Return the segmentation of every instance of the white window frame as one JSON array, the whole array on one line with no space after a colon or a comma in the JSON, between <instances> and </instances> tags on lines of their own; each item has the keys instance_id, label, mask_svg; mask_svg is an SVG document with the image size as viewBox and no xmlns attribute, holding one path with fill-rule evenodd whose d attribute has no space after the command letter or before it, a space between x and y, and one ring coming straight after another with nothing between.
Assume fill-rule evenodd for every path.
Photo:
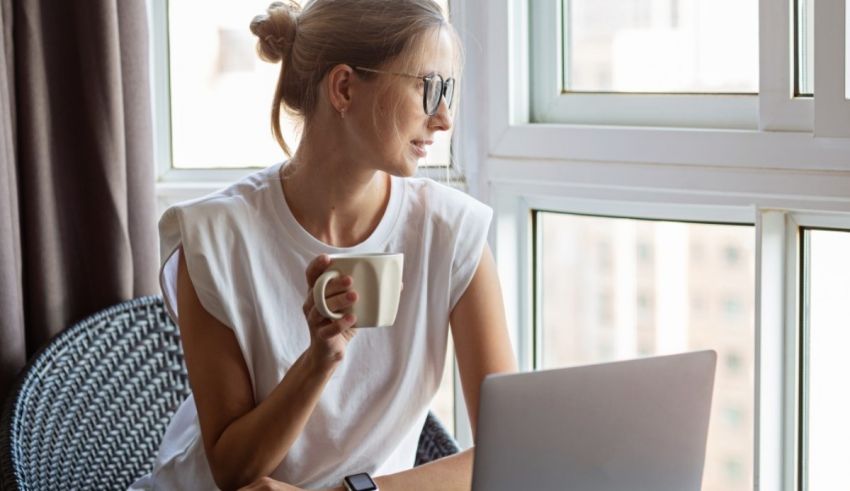
<instances>
[{"instance_id":1,"label":"white window frame","mask_svg":"<svg viewBox=\"0 0 850 491\"><path fill-rule=\"evenodd\" d=\"M578 93L563 93L559 82L564 69L561 43L551 44L546 41L558 37L562 16L562 0L534 0L528 8L528 18L536 27L530 34L532 38L531 61L535 69L531 82L531 121L539 123L556 123L594 125L616 125L738 129L756 129L770 131L812 131L817 107L817 123L814 134L823 137L850 137L850 105L845 96L845 69L847 44L845 32L848 21L844 1L827 2L815 10L815 44L816 98L796 95L793 63L794 1L759 0L759 27L760 80L758 95L709 95Z\"/></svg>"},{"instance_id":2,"label":"white window frame","mask_svg":"<svg viewBox=\"0 0 850 491\"><path fill-rule=\"evenodd\" d=\"M794 21L793 2L772 0L760 0L759 5L760 13L759 38L760 68L759 97L759 129L766 131L790 131L811 132L813 128L813 97L797 97L795 93L797 82L794 78L795 72L793 64L795 50L794 39Z\"/></svg>"},{"instance_id":3,"label":"white window frame","mask_svg":"<svg viewBox=\"0 0 850 491\"><path fill-rule=\"evenodd\" d=\"M631 94L566 92L562 91L563 59L563 49L560 43L551 44L550 39L560 38L561 24L565 14L562 10L562 0L534 0L529 3L529 20L535 27L530 31L532 48L531 53L534 70L531 80L532 85L531 120L538 123L607 124L643 126L694 127L716 127L732 129L755 129L758 121L758 97L752 94L724 95L658 94Z\"/></svg>"},{"instance_id":4,"label":"white window frame","mask_svg":"<svg viewBox=\"0 0 850 491\"><path fill-rule=\"evenodd\" d=\"M569 184L555 176L558 172L547 162L523 162L520 170L515 162L500 162L492 172L500 177L491 180L492 202L497 219L490 238L495 250L505 297L511 337L522 370L532 370L535 350L533 333L534 311L532 280L534 252L531 245L532 214L539 210L554 212L649 219L754 225L756 248L755 388L753 393L755 413L754 442L755 489L798 490L797 465L800 427L798 358L801 329L799 322L800 235L803 227L825 227L850 230L850 199L820 200L793 195L737 194L704 191L698 197L669 187ZM723 171L714 171L717 175L700 177L719 180L730 177ZM850 186L850 176L844 176L837 187ZM806 184L815 188L825 183L816 180ZM589 171L586 164L576 175ZM526 178L521 180L514 172L521 172ZM798 211L818 208L817 212Z\"/></svg>"},{"instance_id":5,"label":"white window frame","mask_svg":"<svg viewBox=\"0 0 850 491\"><path fill-rule=\"evenodd\" d=\"M789 214L786 220L789 239L787 246L797 253L788 255L797 259L797 269L803 264L802 258L802 236L805 229L820 229L844 231L850 231L850 222L845 215L832 215L800 212ZM798 374L797 389L803 401L795 400L796 405L802 409L803 414L798 420L802 428L795 428L798 434L804 437L807 432L808 419L803 419L809 411L808 389L810 385L806 377L812 374L806 366L804 373ZM796 442L796 448L800 449L798 457L801 463L802 475L798 477L801 481L798 490L803 491L808 490L808 463L809 441ZM811 347L803 326L798 329L798 343L802 344L802 349L798 349L798 353L803 353L807 365ZM796 310L789 309L788 316L793 315L799 321L806 312L801 312L804 299L800 298L795 305ZM793 280L800 286L805 272L801 270L794 276L789 276L789 282ZM803 291L801 286L798 293L802 297Z\"/></svg>"},{"instance_id":6,"label":"white window frame","mask_svg":"<svg viewBox=\"0 0 850 491\"><path fill-rule=\"evenodd\" d=\"M753 489L796 491L798 454L797 359L800 328L798 324L799 227L826 225L850 231L850 142L814 123L815 102L810 98L793 98L790 0L760 0L760 96L757 128L749 130L612 126L585 124L539 124L531 123L528 30L529 0L469 0L467 10L485 12L458 27L470 38L479 40L477 51L467 43L478 69L466 71L464 104L475 103L476 117L462 120L460 140L487 139L463 158L478 160L474 194L495 209L489 242L494 251L502 285L511 337L522 369L531 369L533 346L530 334L533 320L531 214L535 209L612 216L755 224L756 241L756 365ZM816 80L843 78L832 55L831 65L816 61Z\"/></svg>"},{"instance_id":7,"label":"white window frame","mask_svg":"<svg viewBox=\"0 0 850 491\"><path fill-rule=\"evenodd\" d=\"M489 32L478 32L478 39L486 38L487 77L479 82L487 86L489 97L489 120L483 125L489 138L488 154L562 160L587 160L617 162L652 162L665 164L812 170L850 170L850 140L833 136L839 131L826 131L832 126L841 124L822 121L822 132L811 133L810 111L814 103L806 98L794 98L792 92L793 82L789 59L792 47L789 39L781 40L782 35L790 35L790 0L783 0L781 9L775 0L761 0L760 70L767 95L759 100L759 128L751 130L700 128L607 126L595 124L535 124L531 122L528 31L529 19L528 0L469 0L486 11ZM843 81L845 76L837 70L839 63L833 54L829 62L816 63L816 82L838 77ZM834 39L843 39L843 25L839 25L842 34ZM783 81L775 86L770 85L776 80ZM666 148L662 154L654 148Z\"/></svg>"}]
</instances>

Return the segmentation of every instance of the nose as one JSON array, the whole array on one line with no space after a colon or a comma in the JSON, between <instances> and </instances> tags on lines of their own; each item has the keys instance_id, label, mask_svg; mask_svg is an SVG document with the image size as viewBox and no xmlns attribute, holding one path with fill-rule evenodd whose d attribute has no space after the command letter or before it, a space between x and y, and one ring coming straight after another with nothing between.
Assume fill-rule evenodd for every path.
<instances>
[{"instance_id":1,"label":"nose","mask_svg":"<svg viewBox=\"0 0 850 491\"><path fill-rule=\"evenodd\" d=\"M441 97L439 106L434 115L430 116L428 126L437 131L449 131L452 127L453 121L453 117L446 100L445 97Z\"/></svg>"}]
</instances>

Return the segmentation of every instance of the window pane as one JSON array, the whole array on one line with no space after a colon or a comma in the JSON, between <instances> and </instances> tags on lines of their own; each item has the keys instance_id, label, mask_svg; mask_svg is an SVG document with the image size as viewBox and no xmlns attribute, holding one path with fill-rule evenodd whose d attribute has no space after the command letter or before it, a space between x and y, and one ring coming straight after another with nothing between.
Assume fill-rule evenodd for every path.
<instances>
[{"instance_id":1,"label":"window pane","mask_svg":"<svg viewBox=\"0 0 850 491\"><path fill-rule=\"evenodd\" d=\"M797 94L805 96L812 96L814 92L814 0L797 0L796 21L796 57L798 80Z\"/></svg>"},{"instance_id":2,"label":"window pane","mask_svg":"<svg viewBox=\"0 0 850 491\"><path fill-rule=\"evenodd\" d=\"M704 491L751 490L753 466L754 320L754 235L752 227L591 217L544 212L537 213L539 246L536 269L539 286L541 358L539 369L703 349L714 349L719 354L703 484Z\"/></svg>"},{"instance_id":3,"label":"window pane","mask_svg":"<svg viewBox=\"0 0 850 491\"><path fill-rule=\"evenodd\" d=\"M270 122L271 104L280 65L262 62L255 53L255 38L247 27L254 16L265 11L272 0L182 0L169 2L169 51L172 141L172 167L186 169L207 168L263 167L282 160L286 157L271 135ZM435 137L435 143L421 165L445 165L449 163L450 149L450 136L441 131ZM285 139L293 150L300 138L295 122L282 115L282 126Z\"/></svg>"},{"instance_id":4,"label":"window pane","mask_svg":"<svg viewBox=\"0 0 850 491\"><path fill-rule=\"evenodd\" d=\"M806 231L806 270L807 287L808 375L805 381L808 395L808 489L815 491L835 489L836 483L846 482L846 446L850 438L850 393L847 389L846 379L850 369L850 359L847 355L847 348L850 344L850 239L850 233L818 230Z\"/></svg>"},{"instance_id":5,"label":"window pane","mask_svg":"<svg viewBox=\"0 0 850 491\"><path fill-rule=\"evenodd\" d=\"M758 0L562 0L564 19L564 90L586 92L753 93L758 92Z\"/></svg>"}]
</instances>

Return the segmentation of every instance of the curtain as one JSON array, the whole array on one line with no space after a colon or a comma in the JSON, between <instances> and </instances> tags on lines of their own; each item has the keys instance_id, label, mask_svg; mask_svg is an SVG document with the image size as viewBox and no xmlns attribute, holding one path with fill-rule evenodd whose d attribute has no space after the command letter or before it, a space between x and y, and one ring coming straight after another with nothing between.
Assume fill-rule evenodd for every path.
<instances>
[{"instance_id":1,"label":"curtain","mask_svg":"<svg viewBox=\"0 0 850 491\"><path fill-rule=\"evenodd\" d=\"M126 299L156 292L157 251L147 13L145 1L103 0L0 0L0 43L0 201L0 397L3 397L27 359L53 336L67 326L103 308Z\"/></svg>"}]
</instances>

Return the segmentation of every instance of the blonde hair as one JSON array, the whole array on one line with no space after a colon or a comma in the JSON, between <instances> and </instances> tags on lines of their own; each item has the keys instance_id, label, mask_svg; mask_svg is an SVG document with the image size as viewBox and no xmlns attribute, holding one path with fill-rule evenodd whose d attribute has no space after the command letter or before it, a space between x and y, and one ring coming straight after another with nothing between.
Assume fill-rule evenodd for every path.
<instances>
[{"instance_id":1,"label":"blonde hair","mask_svg":"<svg viewBox=\"0 0 850 491\"><path fill-rule=\"evenodd\" d=\"M433 0L312 0L302 10L297 2L291 0L287 3L274 1L268 8L266 13L255 17L250 24L250 29L257 37L257 52L264 61L282 64L272 104L271 123L273 136L286 154L292 156L289 147L284 140L280 125L280 108L308 124L316 109L319 84L329 70L339 64L376 68L400 58L409 70L416 63L422 63L426 35L447 29L454 40L456 72L461 71L461 46L457 34L447 21L439 5ZM377 75L367 72L358 72L359 76L369 79Z\"/></svg>"}]
</instances>

